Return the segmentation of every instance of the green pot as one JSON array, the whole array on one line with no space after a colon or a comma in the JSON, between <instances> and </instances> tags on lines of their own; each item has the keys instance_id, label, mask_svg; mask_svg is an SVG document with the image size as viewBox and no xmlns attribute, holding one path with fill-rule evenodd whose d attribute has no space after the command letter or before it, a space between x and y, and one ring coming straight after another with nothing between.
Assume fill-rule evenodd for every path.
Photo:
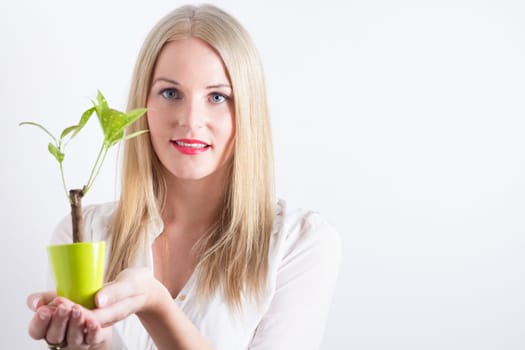
<instances>
[{"instance_id":1,"label":"green pot","mask_svg":"<svg viewBox=\"0 0 525 350\"><path fill-rule=\"evenodd\" d=\"M106 245L104 241L98 242L85 242L48 246L48 254L56 286L57 295L62 296L89 309L95 308L94 297L97 292L102 288L104 277L105 255Z\"/></svg>"}]
</instances>

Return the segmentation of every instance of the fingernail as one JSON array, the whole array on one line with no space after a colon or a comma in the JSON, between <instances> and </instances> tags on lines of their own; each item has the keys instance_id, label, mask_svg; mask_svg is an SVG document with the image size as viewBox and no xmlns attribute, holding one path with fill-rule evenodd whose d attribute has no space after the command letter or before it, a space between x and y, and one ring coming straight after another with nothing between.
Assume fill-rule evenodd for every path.
<instances>
[{"instance_id":1,"label":"fingernail","mask_svg":"<svg viewBox=\"0 0 525 350\"><path fill-rule=\"evenodd\" d=\"M44 321L48 319L49 315L43 311L39 311L38 314L39 318Z\"/></svg>"},{"instance_id":2,"label":"fingernail","mask_svg":"<svg viewBox=\"0 0 525 350\"><path fill-rule=\"evenodd\" d=\"M67 311L64 306L60 305L58 308L58 313L60 317L62 317L66 315Z\"/></svg>"},{"instance_id":3,"label":"fingernail","mask_svg":"<svg viewBox=\"0 0 525 350\"><path fill-rule=\"evenodd\" d=\"M97 297L97 306L100 307L105 307L107 305L108 299L106 295L104 294L98 294Z\"/></svg>"},{"instance_id":4,"label":"fingernail","mask_svg":"<svg viewBox=\"0 0 525 350\"><path fill-rule=\"evenodd\" d=\"M74 318L78 318L80 315L80 311L77 309L73 309L72 312L72 317Z\"/></svg>"},{"instance_id":5,"label":"fingernail","mask_svg":"<svg viewBox=\"0 0 525 350\"><path fill-rule=\"evenodd\" d=\"M39 302L40 301L40 297L37 297L33 299L32 302L32 306L33 310L36 310Z\"/></svg>"}]
</instances>

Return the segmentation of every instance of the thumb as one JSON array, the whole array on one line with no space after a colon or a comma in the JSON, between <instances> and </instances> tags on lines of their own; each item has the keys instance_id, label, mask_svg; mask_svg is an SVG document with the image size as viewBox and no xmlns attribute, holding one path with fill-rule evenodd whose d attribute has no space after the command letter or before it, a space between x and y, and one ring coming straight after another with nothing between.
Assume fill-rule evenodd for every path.
<instances>
[{"instance_id":1,"label":"thumb","mask_svg":"<svg viewBox=\"0 0 525 350\"><path fill-rule=\"evenodd\" d=\"M154 279L151 271L144 268L128 268L119 273L115 280L106 284L97 294L95 298L95 301L98 308L106 307L127 298L134 297L144 294L146 286Z\"/></svg>"},{"instance_id":2,"label":"thumb","mask_svg":"<svg viewBox=\"0 0 525 350\"><path fill-rule=\"evenodd\" d=\"M99 308L107 307L124 299L135 296L138 292L133 289L133 284L126 280L117 280L107 284L96 294L95 299L96 306Z\"/></svg>"}]
</instances>

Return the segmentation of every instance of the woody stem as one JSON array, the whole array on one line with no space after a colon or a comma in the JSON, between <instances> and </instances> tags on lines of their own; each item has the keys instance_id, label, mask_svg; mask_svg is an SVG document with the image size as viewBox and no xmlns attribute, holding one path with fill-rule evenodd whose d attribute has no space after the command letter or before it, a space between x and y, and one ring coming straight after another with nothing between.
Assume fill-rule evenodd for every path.
<instances>
[{"instance_id":1,"label":"woody stem","mask_svg":"<svg viewBox=\"0 0 525 350\"><path fill-rule=\"evenodd\" d=\"M74 189L69 191L71 206L71 211L73 239L73 243L82 242L84 238L83 229L83 223L82 206L81 199L82 201L83 191L80 189Z\"/></svg>"}]
</instances>

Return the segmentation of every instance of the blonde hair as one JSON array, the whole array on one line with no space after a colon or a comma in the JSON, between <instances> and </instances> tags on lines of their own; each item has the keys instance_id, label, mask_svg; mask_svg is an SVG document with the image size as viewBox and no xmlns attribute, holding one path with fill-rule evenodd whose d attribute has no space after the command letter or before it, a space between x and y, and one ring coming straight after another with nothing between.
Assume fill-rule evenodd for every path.
<instances>
[{"instance_id":1,"label":"blonde hair","mask_svg":"<svg viewBox=\"0 0 525 350\"><path fill-rule=\"evenodd\" d=\"M230 79L233 92L235 120L235 143L228 184L225 189L223 210L218 215L208 234L199 242L200 253L198 282L200 295L207 296L221 288L229 305L240 307L243 296L258 297L264 290L268 264L269 242L272 228L275 202L274 189L273 149L264 75L259 57L252 40L242 26L231 16L212 5L186 6L177 9L166 16L152 29L141 50L134 71L128 103L128 110L145 106L157 57L166 43L188 37L195 37L204 41L217 51L223 61ZM142 136L128 141L124 147L121 197L114 217L107 279L111 280L122 270L132 264L139 250L146 242L147 227L153 217L162 211L167 191L160 163L155 154L149 138ZM142 118L128 129L128 133L148 128L147 118Z\"/></svg>"}]
</instances>

